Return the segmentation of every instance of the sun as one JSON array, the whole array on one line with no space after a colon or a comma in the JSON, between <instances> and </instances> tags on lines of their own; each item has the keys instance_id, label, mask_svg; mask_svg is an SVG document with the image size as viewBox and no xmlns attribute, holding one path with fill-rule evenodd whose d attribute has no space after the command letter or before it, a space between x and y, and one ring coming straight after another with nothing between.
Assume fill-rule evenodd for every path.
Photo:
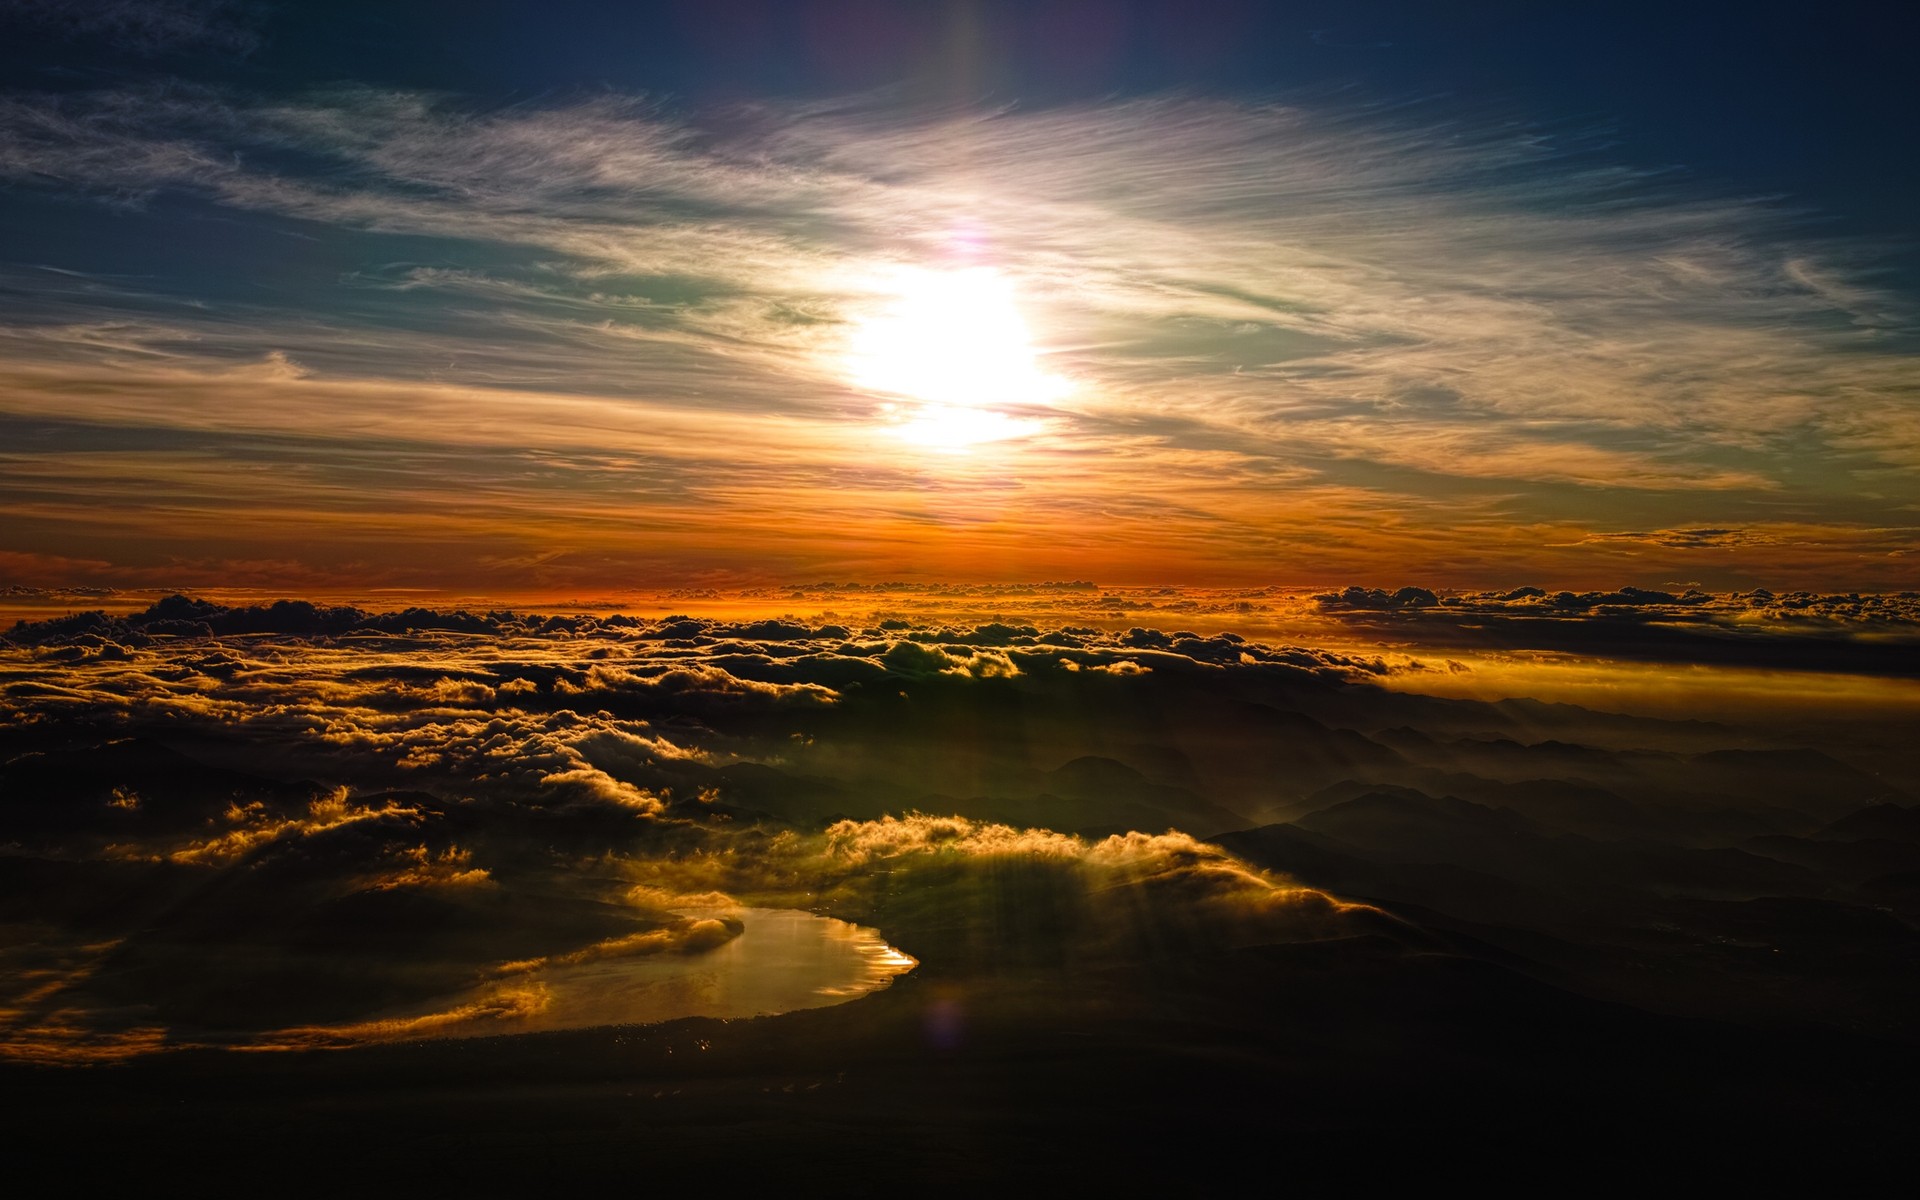
<instances>
[{"instance_id":1,"label":"sun","mask_svg":"<svg viewBox=\"0 0 1920 1200\"><path fill-rule=\"evenodd\" d=\"M1019 414L1058 399L1072 389L1068 381L1043 369L1009 280L988 266L942 270L902 268L888 278L883 290L887 302L856 320L848 348L846 373L855 387L896 400L888 410L901 437L918 444L954 448L1019 436L1034 428L1034 419Z\"/></svg>"}]
</instances>

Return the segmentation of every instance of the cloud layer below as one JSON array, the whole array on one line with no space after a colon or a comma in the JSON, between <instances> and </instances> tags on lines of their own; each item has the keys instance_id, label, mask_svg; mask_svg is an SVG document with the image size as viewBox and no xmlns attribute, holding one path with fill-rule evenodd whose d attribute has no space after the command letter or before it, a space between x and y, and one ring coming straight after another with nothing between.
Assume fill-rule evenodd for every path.
<instances>
[{"instance_id":1,"label":"cloud layer below","mask_svg":"<svg viewBox=\"0 0 1920 1200\"><path fill-rule=\"evenodd\" d=\"M15 625L0 646L1 1048L16 1059L96 1061L196 1045L306 1048L812 1006L864 994L916 965L946 975L1130 963L1285 942L1368 937L1419 946L1427 935L1347 891L1419 901L1425 870L1380 876L1354 856L1444 854L1467 869L1462 912L1499 906L1476 871L1528 887L1639 889L1642 877L1710 896L1813 896L1873 884L1906 850L1875 850L1839 882L1797 866L1862 807L1899 808L1917 786L1907 745L1915 709L1894 704L1827 730L1818 752L1774 724L1655 720L1524 699L1441 699L1429 686L1477 669L1441 658L1328 649L1110 620L1121 598L1062 584L973 599L1098 614L1104 623L487 613L419 608L386 613L293 601L236 608L177 595L120 616L96 611ZM1644 592L1463 594L1359 588L1281 600L1318 610L1322 628L1409 629L1441 642L1474 634L1712 663L1706 648L1744 644L1759 661L1911 654L1914 598ZM763 956L804 941L811 976ZM1161 615L1197 602L1162 590Z\"/></svg>"}]
</instances>

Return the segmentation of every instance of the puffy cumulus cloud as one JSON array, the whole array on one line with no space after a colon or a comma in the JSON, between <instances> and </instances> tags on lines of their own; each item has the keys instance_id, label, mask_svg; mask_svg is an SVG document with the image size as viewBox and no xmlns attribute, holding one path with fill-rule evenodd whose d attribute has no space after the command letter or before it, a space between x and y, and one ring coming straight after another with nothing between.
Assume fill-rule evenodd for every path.
<instances>
[{"instance_id":1,"label":"puffy cumulus cloud","mask_svg":"<svg viewBox=\"0 0 1920 1200\"><path fill-rule=\"evenodd\" d=\"M389 712L348 707L311 713L306 719L325 721L297 742L318 758L320 765L352 773L354 777L416 785L458 787L503 798L540 798L547 803L609 804L641 814L659 811L660 799L640 783L608 773L623 761L629 770L644 771L645 751L601 755L607 766L592 761L583 746L655 747L664 741L635 735L644 725L564 709L536 715L497 714L437 719L433 713ZM272 713L260 725L284 725ZM368 773L384 762L395 771ZM685 754L677 748L660 757L677 757ZM255 724L239 718L242 729Z\"/></svg>"},{"instance_id":2,"label":"puffy cumulus cloud","mask_svg":"<svg viewBox=\"0 0 1920 1200\"><path fill-rule=\"evenodd\" d=\"M267 812L263 804L231 805L222 816L231 827L203 840L192 841L165 854L166 859L175 863L194 865L218 865L233 862L281 842L320 835L362 822L396 821L409 824L419 821L423 810L394 802L358 803L348 799L348 789L341 786L325 797L312 801L306 814L284 817ZM139 853L133 847L115 847L123 856Z\"/></svg>"},{"instance_id":3,"label":"puffy cumulus cloud","mask_svg":"<svg viewBox=\"0 0 1920 1200\"><path fill-rule=\"evenodd\" d=\"M918 858L951 857L966 860L1018 859L1071 865L1084 874L1094 892L1124 886L1180 893L1191 901L1246 914L1280 912L1302 916L1364 909L1260 871L1212 844L1174 830L1155 835L1135 831L1094 840L1044 829L1022 829L960 817L913 814L865 822L841 821L825 830L818 853L827 864L863 867Z\"/></svg>"},{"instance_id":4,"label":"puffy cumulus cloud","mask_svg":"<svg viewBox=\"0 0 1920 1200\"><path fill-rule=\"evenodd\" d=\"M1345 936L1393 925L1379 911L1256 869L1219 848L1177 831L1118 834L1096 839L959 818L918 814L836 824L826 830L815 853L820 864L800 873L815 878L842 876L841 901L912 946L920 936L953 955L984 964L1175 955L1233 946Z\"/></svg>"},{"instance_id":5,"label":"puffy cumulus cloud","mask_svg":"<svg viewBox=\"0 0 1920 1200\"><path fill-rule=\"evenodd\" d=\"M1380 589L1357 586L1350 586L1337 593L1328 593L1315 598L1325 609L1387 610L1429 606L1439 603L1434 593L1426 589L1408 586L1391 593Z\"/></svg>"},{"instance_id":6,"label":"puffy cumulus cloud","mask_svg":"<svg viewBox=\"0 0 1920 1200\"><path fill-rule=\"evenodd\" d=\"M1049 831L1034 829L1019 830L1005 825L975 823L961 817L941 817L915 813L901 818L889 816L873 822L842 821L827 829L822 853L830 861L860 866L905 855L952 854L968 857L1007 855L1077 860L1087 849L1079 839Z\"/></svg>"},{"instance_id":7,"label":"puffy cumulus cloud","mask_svg":"<svg viewBox=\"0 0 1920 1200\"><path fill-rule=\"evenodd\" d=\"M212 634L204 626L225 624L229 611L201 605L194 629L175 629L182 603L163 602L143 613L107 620L143 648L123 655L73 657L62 652L97 639L96 613L15 627L14 638L32 648L6 668L5 701L20 719L117 721L130 730L176 721L222 728L228 736L280 743L310 770L358 783L456 788L558 802L612 803L637 812L657 811L661 803L648 785L662 763L696 761L705 751L651 725L646 717L828 703L835 693L821 684L756 678L670 651L642 663L613 669L600 660L605 650L624 650L633 632L618 620L552 631L550 618L486 618L485 633L469 633L466 614L355 614L335 635L313 638L305 609L286 606L292 632L260 632L267 610L241 612L246 634ZM51 673L84 665L125 668L56 682Z\"/></svg>"},{"instance_id":8,"label":"puffy cumulus cloud","mask_svg":"<svg viewBox=\"0 0 1920 1200\"><path fill-rule=\"evenodd\" d=\"M597 665L588 668L580 683L558 678L553 687L561 694L584 695L634 693L657 695L669 705L678 696L708 704L766 702L831 703L835 696L831 688L811 683L785 683L735 675L722 667L701 662L669 660L663 663L617 667Z\"/></svg>"},{"instance_id":9,"label":"puffy cumulus cloud","mask_svg":"<svg viewBox=\"0 0 1920 1200\"><path fill-rule=\"evenodd\" d=\"M739 907L738 902L726 893L711 890L695 892L683 892L646 884L636 884L626 891L627 900L637 906L646 909L666 911L690 910L729 910Z\"/></svg>"},{"instance_id":10,"label":"puffy cumulus cloud","mask_svg":"<svg viewBox=\"0 0 1920 1200\"><path fill-rule=\"evenodd\" d=\"M539 776L541 787L567 790L591 800L650 814L659 812L662 806L657 796L630 783L613 778L598 768L583 767Z\"/></svg>"},{"instance_id":11,"label":"puffy cumulus cloud","mask_svg":"<svg viewBox=\"0 0 1920 1200\"><path fill-rule=\"evenodd\" d=\"M849 683L942 675L1010 679L1030 670L1055 670L1063 659L1084 668L1131 670L1174 658L1226 666L1255 663L1294 667L1331 681L1353 680L1382 670L1378 661L1327 651L1252 642L1236 633L1140 628L1111 632L1090 625L922 624L881 615L900 596L887 592L864 628L781 619L744 624L681 615L646 622L629 617L564 617L419 609L387 614L286 602L237 609L172 595L139 612L112 615L99 610L16 624L3 640L50 658L108 643L121 649L106 658L122 662L137 649L153 649L179 683L263 701L300 680L301 690L411 713L579 708L591 703L682 713L740 707L831 705ZM1068 587L1062 614L1095 619L1150 614L1244 620L1257 608L1245 595L1269 600L1273 593L1188 594L1175 589L1135 589L1125 597ZM1000 605L1059 604L1063 593L1046 588L980 592ZM273 657L296 653L297 669ZM929 597L948 602L956 597L935 590Z\"/></svg>"},{"instance_id":12,"label":"puffy cumulus cloud","mask_svg":"<svg viewBox=\"0 0 1920 1200\"><path fill-rule=\"evenodd\" d=\"M539 813L591 839L638 831L635 822L871 817L921 803L1018 824L1023 810L1067 831L1121 821L1215 833L1264 803L1261 773L1278 771L1303 785L1338 782L1343 762L1392 761L1393 751L1363 741L1337 751L1341 730L1391 726L1392 702L1366 685L1423 678L1476 648L1570 650L1615 657L1899 674L1911 665L1920 605L1911 594L1711 593L1683 586L1577 591L1345 587L1342 591L1107 589L1075 584L969 588L822 584L708 600L714 608L809 606L813 614L754 620L675 613L664 617L415 609L393 614L293 602L232 606L174 595L132 612L89 611L16 623L0 649L0 709L21 734L129 741L113 753L47 758L24 740L3 770L24 796L78 788L83 806L30 802L14 809L15 835L42 845L81 835L150 855L181 853L228 860L351 814L321 814L313 799L343 785L372 807L352 819L400 822L424 794L440 804ZM1138 779L1098 782L1054 773L1079 757L1162 763L1218 741L1173 794ZM220 769L197 791L151 787L154 778L211 768L162 760L183 736L214 752ZM1396 653L1316 648L1306 638L1395 643ZM68 658L61 652L107 640L125 655ZM237 822L222 815L231 796L262 807ZM154 763L120 762L151 743ZM928 619L942 605L978 617Z\"/></svg>"},{"instance_id":13,"label":"puffy cumulus cloud","mask_svg":"<svg viewBox=\"0 0 1920 1200\"><path fill-rule=\"evenodd\" d=\"M879 659L891 671L907 676L954 675L976 678L1006 678L1020 674L1019 668L1009 656L1003 653L979 650L963 642L947 645L931 645L912 640L904 640L893 644Z\"/></svg>"},{"instance_id":14,"label":"puffy cumulus cloud","mask_svg":"<svg viewBox=\"0 0 1920 1200\"><path fill-rule=\"evenodd\" d=\"M496 886L488 869L472 866L472 851L455 846L448 846L437 853L422 843L416 846L400 848L391 855L392 868L375 875L365 885L375 890L388 890L398 888L455 888Z\"/></svg>"},{"instance_id":15,"label":"puffy cumulus cloud","mask_svg":"<svg viewBox=\"0 0 1920 1200\"><path fill-rule=\"evenodd\" d=\"M916 954L930 948L940 960L1008 964L1039 958L1111 958L1350 935L1384 920L1376 910L1256 869L1214 845L1177 831L1120 834L1096 838L963 817L918 813L836 822L817 834L794 831L719 840L669 861L636 859L627 869L643 877L643 895L678 894L705 886L754 901L821 905L851 919L872 922Z\"/></svg>"},{"instance_id":16,"label":"puffy cumulus cloud","mask_svg":"<svg viewBox=\"0 0 1920 1200\"><path fill-rule=\"evenodd\" d=\"M1718 735L1552 705L1448 699L1406 692L1441 674L1416 659L1259 633L1357 631L1405 648L1474 637L1549 638L1626 655L1691 652L1676 637L1744 647L1857 645L1897 657L1917 598L1641 587L1588 592L1361 587L1317 592L1100 588L1070 584L1013 588L797 586L772 597L682 596L645 617L217 602L177 597L23 621L0 644L1 921L46 929L47 961L26 963L0 1005L0 1054L105 1057L163 1044L329 1044L624 1019L595 978L738 957L767 906L823 912L870 927L935 971L1115 959L1385 930L1384 917L1324 890L1349 885L1309 874L1347 853L1282 840L1268 873L1208 842L1377 788L1507 805L1544 778L1572 833L1669 828L1606 798L1625 785L1681 808L1715 796L1758 825L1875 778L1815 755L1774 759L1644 752ZM538 982L550 1003L532 1016L499 997ZM63 656L100 641L125 648L125 656ZM1695 812L1683 836L1724 826Z\"/></svg>"},{"instance_id":17,"label":"puffy cumulus cloud","mask_svg":"<svg viewBox=\"0 0 1920 1200\"><path fill-rule=\"evenodd\" d=\"M495 689L478 682L443 678L420 690L423 697L454 706L471 707L486 705L495 699L497 694Z\"/></svg>"}]
</instances>

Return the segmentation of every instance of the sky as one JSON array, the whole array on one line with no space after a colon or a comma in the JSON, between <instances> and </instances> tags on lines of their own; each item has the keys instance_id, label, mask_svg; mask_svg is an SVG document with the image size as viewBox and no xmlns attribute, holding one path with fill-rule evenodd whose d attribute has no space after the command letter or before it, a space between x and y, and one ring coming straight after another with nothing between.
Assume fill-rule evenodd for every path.
<instances>
[{"instance_id":1,"label":"sky","mask_svg":"<svg viewBox=\"0 0 1920 1200\"><path fill-rule=\"evenodd\" d=\"M1920 587L1920 461L1912 101L1896 70L1904 33L1875 6L1746 5L1736 17L1648 5L1256 4L250 4L203 0L10 0L0 18L0 582L12 585L568 593L633 585L750 585L789 581L1094 580L1109 584L1897 590Z\"/></svg>"}]
</instances>

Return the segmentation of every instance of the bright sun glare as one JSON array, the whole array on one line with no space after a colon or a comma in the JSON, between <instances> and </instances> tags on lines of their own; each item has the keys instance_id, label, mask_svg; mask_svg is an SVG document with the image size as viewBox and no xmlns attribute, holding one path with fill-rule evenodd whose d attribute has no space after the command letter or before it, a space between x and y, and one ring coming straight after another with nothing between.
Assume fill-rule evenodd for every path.
<instances>
[{"instance_id":1,"label":"bright sun glare","mask_svg":"<svg viewBox=\"0 0 1920 1200\"><path fill-rule=\"evenodd\" d=\"M890 303L857 321L849 349L848 373L857 387L904 402L895 413L897 433L910 442L953 450L1028 433L1037 423L1004 410L1045 404L1071 390L1067 381L1041 370L1025 321L1015 303L1012 284L990 267L969 267L955 270L903 269L889 281Z\"/></svg>"}]
</instances>

